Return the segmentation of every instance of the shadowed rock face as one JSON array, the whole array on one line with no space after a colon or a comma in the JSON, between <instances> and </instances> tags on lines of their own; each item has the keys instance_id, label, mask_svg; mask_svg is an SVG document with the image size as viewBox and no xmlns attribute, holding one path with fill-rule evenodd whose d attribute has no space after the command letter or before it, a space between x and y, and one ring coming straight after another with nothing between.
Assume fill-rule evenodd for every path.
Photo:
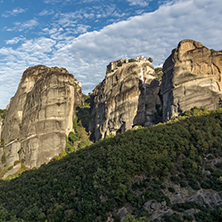
<instances>
[{"instance_id":1,"label":"shadowed rock face","mask_svg":"<svg viewBox=\"0 0 222 222\"><path fill-rule=\"evenodd\" d=\"M1 133L3 120L2 119L0 115L0 142L1 140ZM3 153L3 147L0 147L0 157L2 157ZM0 161L0 168L4 167L3 166L2 161Z\"/></svg>"},{"instance_id":2,"label":"shadowed rock face","mask_svg":"<svg viewBox=\"0 0 222 222\"><path fill-rule=\"evenodd\" d=\"M27 69L24 73L21 80L17 91L15 95L11 100L9 105L2 132L2 136L5 141L6 166L12 166L15 160L25 159L25 165L29 167L39 166L44 163L49 162L51 158L60 153L65 147L66 142L65 137L72 129L74 110L75 106L80 105L81 101L81 88L73 75L69 74L66 69L54 68L49 68L45 66L36 66Z\"/></svg>"},{"instance_id":3,"label":"shadowed rock face","mask_svg":"<svg viewBox=\"0 0 222 222\"><path fill-rule=\"evenodd\" d=\"M0 141L1 139L1 134L3 122L3 120L0 115Z\"/></svg>"},{"instance_id":4,"label":"shadowed rock face","mask_svg":"<svg viewBox=\"0 0 222 222\"><path fill-rule=\"evenodd\" d=\"M179 43L177 48L172 51L172 53L165 62L163 66L163 71L164 73L161 86L161 93L163 97L163 120L166 121L175 116L177 116L183 112L192 108L195 106L198 107L204 106L210 109L213 109L217 107L222 96L221 91L222 84L221 80L222 62L222 53L207 48L200 43L192 40L184 40Z\"/></svg>"},{"instance_id":5,"label":"shadowed rock face","mask_svg":"<svg viewBox=\"0 0 222 222\"><path fill-rule=\"evenodd\" d=\"M160 104L160 100L158 95L160 82L154 77L154 69L149 61L142 61L140 62L136 62L125 64L110 73L108 73L104 80L95 88L91 96L93 102L91 115L92 114L93 118L90 124L89 130L95 133L95 139L98 140L110 134L115 135L130 129L134 126L144 124L149 125L153 124L154 118L154 114L156 110L156 104Z\"/></svg>"}]
</instances>

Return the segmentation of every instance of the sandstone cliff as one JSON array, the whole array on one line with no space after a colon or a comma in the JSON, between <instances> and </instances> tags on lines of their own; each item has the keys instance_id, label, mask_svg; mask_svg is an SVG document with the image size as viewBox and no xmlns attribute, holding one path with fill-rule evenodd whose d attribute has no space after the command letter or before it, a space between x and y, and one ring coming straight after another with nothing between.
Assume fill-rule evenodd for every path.
<instances>
[{"instance_id":1,"label":"sandstone cliff","mask_svg":"<svg viewBox=\"0 0 222 222\"><path fill-rule=\"evenodd\" d=\"M90 123L89 130L94 132L95 140L98 140L110 134L115 135L130 129L137 125L152 125L154 122L154 114L156 111L156 105L161 103L158 95L159 91L160 83L154 76L154 69L151 63L143 58L143 61L135 61L131 63L123 63L121 67L116 67L113 71L109 71L104 79L94 90L91 96L92 102L93 100L91 113L93 117Z\"/></svg>"},{"instance_id":2,"label":"sandstone cliff","mask_svg":"<svg viewBox=\"0 0 222 222\"><path fill-rule=\"evenodd\" d=\"M161 93L163 97L163 120L166 121L175 116L177 116L183 112L190 109L195 106L199 107L204 106L210 109L216 108L220 103L222 96L221 88L222 86L221 78L222 64L222 53L207 48L200 43L192 40L184 40L179 43L177 48L173 50L171 55L168 57L163 66L163 70L164 74L162 80L161 89Z\"/></svg>"},{"instance_id":3,"label":"sandstone cliff","mask_svg":"<svg viewBox=\"0 0 222 222\"><path fill-rule=\"evenodd\" d=\"M3 122L3 120L0 115L0 141L1 139L1 134Z\"/></svg>"},{"instance_id":4,"label":"sandstone cliff","mask_svg":"<svg viewBox=\"0 0 222 222\"><path fill-rule=\"evenodd\" d=\"M1 133L2 128L3 120L0 115L0 159L2 157L3 153L3 146L2 142ZM1 169L3 165L1 159L0 162L0 167Z\"/></svg>"},{"instance_id":5,"label":"sandstone cliff","mask_svg":"<svg viewBox=\"0 0 222 222\"><path fill-rule=\"evenodd\" d=\"M39 166L44 163L48 162L53 157L61 152L65 147L66 142L65 137L73 128L73 122L74 108L81 103L81 88L76 80L66 69L60 68L47 68L49 67L39 65L34 67L29 68L24 72L17 91L15 95L10 102L2 131L2 137L4 138L5 144L4 150L6 157L6 166L8 167L14 164L14 161L25 159L25 165L29 167Z\"/></svg>"}]
</instances>

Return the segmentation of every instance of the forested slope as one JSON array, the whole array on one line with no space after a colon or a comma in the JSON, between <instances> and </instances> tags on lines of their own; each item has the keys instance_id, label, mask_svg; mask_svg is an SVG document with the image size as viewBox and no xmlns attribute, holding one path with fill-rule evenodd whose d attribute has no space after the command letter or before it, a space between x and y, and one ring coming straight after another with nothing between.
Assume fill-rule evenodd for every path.
<instances>
[{"instance_id":1,"label":"forested slope","mask_svg":"<svg viewBox=\"0 0 222 222\"><path fill-rule=\"evenodd\" d=\"M152 213L145 208L145 204L150 200L154 200L158 203L164 203L166 209L171 209L171 215L164 215L158 220L167 221L190 221L194 219L198 221L222 221L222 208L213 208L207 205L202 205L193 202L180 205L172 203L170 195L175 192L174 186L169 184L175 184L180 187L197 191L201 189L209 189L219 193L222 189L222 165L221 161L222 151L222 109L211 111L195 108L191 111L187 111L180 117L172 120L166 124L161 124L151 127L128 131L115 137L102 140L86 148L70 154L59 160L55 160L36 169L24 172L17 178L10 181L0 181L0 221L83 221L115 221L120 221L121 214L119 210L124 207L130 215L125 221L148 221ZM197 209L194 214L183 216L182 212L190 208ZM210 164L209 160L218 160L215 165Z\"/></svg>"}]
</instances>

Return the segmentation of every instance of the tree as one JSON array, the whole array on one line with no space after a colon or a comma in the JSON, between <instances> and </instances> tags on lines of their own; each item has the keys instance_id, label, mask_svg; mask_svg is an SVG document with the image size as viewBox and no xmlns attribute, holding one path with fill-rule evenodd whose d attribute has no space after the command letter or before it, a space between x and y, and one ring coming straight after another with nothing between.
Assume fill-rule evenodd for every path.
<instances>
[{"instance_id":1,"label":"tree","mask_svg":"<svg viewBox=\"0 0 222 222\"><path fill-rule=\"evenodd\" d=\"M148 61L152 63L153 61L154 60L150 57L149 56Z\"/></svg>"}]
</instances>

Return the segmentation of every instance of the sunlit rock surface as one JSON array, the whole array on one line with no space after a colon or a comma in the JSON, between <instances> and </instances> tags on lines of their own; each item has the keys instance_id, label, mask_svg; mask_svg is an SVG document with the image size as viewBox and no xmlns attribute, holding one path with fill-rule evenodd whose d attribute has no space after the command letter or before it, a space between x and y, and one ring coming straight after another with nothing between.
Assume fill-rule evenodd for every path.
<instances>
[{"instance_id":1,"label":"sunlit rock surface","mask_svg":"<svg viewBox=\"0 0 222 222\"><path fill-rule=\"evenodd\" d=\"M51 68L39 65L34 67L29 68L24 72L17 91L15 95L11 100L9 105L2 132L2 136L5 141L6 167L10 166L14 164L14 161L25 159L25 165L29 167L39 166L42 164L50 161L52 157L59 154L65 147L66 142L65 137L69 132L73 130L73 122L74 108L81 103L82 93L79 84L73 75L69 74L67 70L62 68Z\"/></svg>"},{"instance_id":2,"label":"sunlit rock surface","mask_svg":"<svg viewBox=\"0 0 222 222\"><path fill-rule=\"evenodd\" d=\"M207 48L200 43L192 40L184 40L179 43L177 48L173 50L171 55L168 57L163 66L163 75L161 87L161 93L163 97L163 120L166 121L175 116L177 116L183 112L192 108L195 106L198 107L204 106L210 109L213 109L220 105L222 96L221 91L222 84L221 80L222 62L222 52L218 52Z\"/></svg>"},{"instance_id":3,"label":"sunlit rock surface","mask_svg":"<svg viewBox=\"0 0 222 222\"><path fill-rule=\"evenodd\" d=\"M160 83L155 77L154 69L151 63L148 60L144 59L141 61L137 61L129 63L123 63L121 67L115 67L114 71L109 71L104 79L94 90L91 96L93 101L92 108L92 119L90 125L90 131L94 132L95 140L106 137L107 135L121 133L132 128L137 125L152 125L154 122L154 115L156 111L156 105L160 105L160 100L158 95L159 91Z\"/></svg>"}]
</instances>

